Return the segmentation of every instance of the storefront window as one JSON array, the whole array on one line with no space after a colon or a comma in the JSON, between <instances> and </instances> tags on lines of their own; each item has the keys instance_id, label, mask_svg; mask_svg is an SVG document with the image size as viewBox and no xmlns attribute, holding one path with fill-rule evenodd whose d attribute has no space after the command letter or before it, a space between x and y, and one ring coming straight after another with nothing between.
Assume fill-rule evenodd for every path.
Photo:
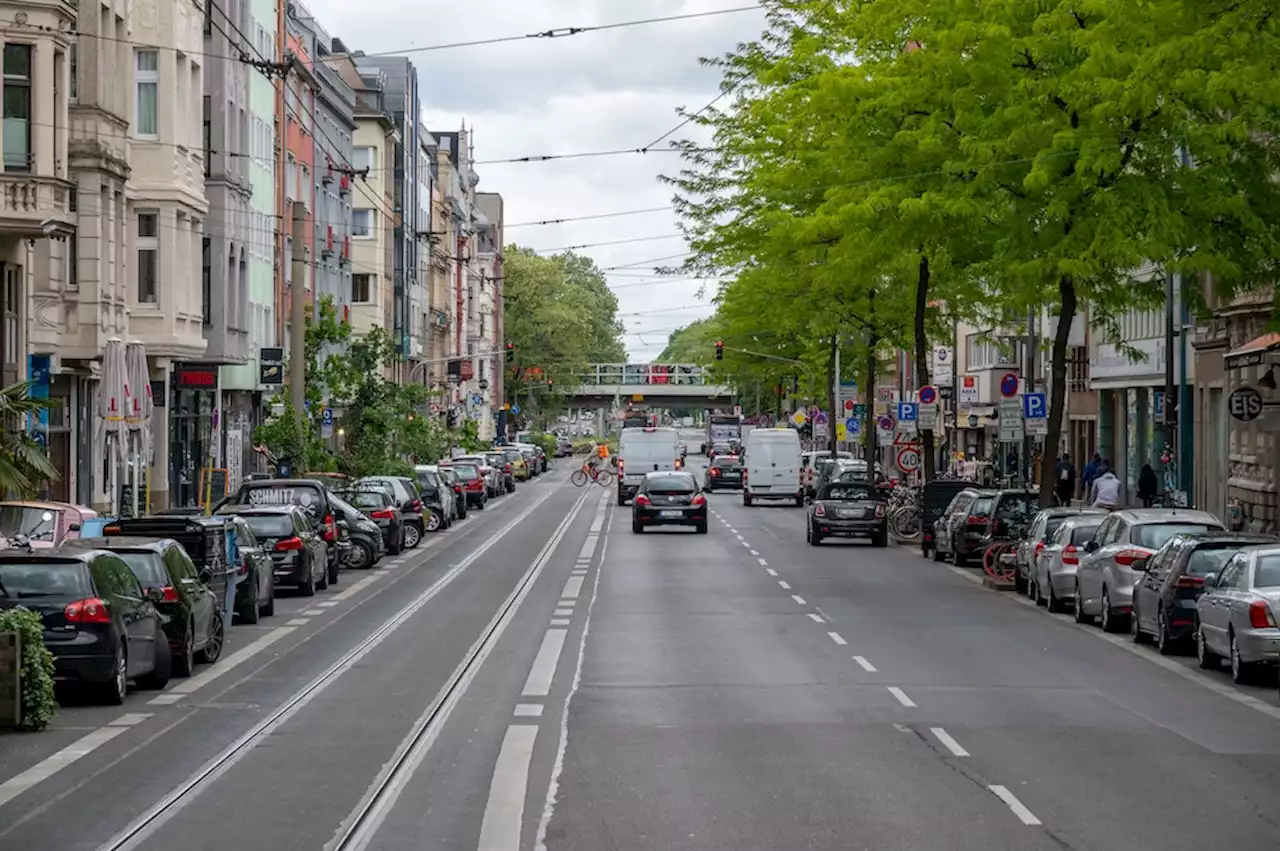
<instances>
[{"instance_id":1,"label":"storefront window","mask_svg":"<svg viewBox=\"0 0 1280 851\"><path fill-rule=\"evenodd\" d=\"M175 369L170 417L170 502L173 507L191 507L200 504L199 486L201 469L215 464L213 439L213 416L217 395L217 367L202 366L180 366Z\"/></svg>"}]
</instances>

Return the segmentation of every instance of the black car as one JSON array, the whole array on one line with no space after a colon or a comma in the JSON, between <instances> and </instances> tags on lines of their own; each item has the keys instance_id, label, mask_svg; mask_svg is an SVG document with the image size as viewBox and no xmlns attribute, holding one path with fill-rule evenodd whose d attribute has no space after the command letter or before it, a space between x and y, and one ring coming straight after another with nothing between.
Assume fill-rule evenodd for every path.
<instances>
[{"instance_id":1,"label":"black car","mask_svg":"<svg viewBox=\"0 0 1280 851\"><path fill-rule=\"evenodd\" d=\"M331 500L347 526L351 546L346 558L346 565L354 569L370 569L382 558L386 551L382 531L378 523L369 518L356 507L335 493L331 495Z\"/></svg>"},{"instance_id":2,"label":"black car","mask_svg":"<svg viewBox=\"0 0 1280 851\"><path fill-rule=\"evenodd\" d=\"M108 551L87 549L39 553L10 550L0 554L0 610L22 606L42 616L45 644L54 657L56 681L89 686L100 700L116 706L124 702L129 679L143 688L164 688L170 677L172 658L156 604L163 598L159 591L145 592L134 574L120 557Z\"/></svg>"},{"instance_id":3,"label":"black car","mask_svg":"<svg viewBox=\"0 0 1280 851\"><path fill-rule=\"evenodd\" d=\"M404 524L403 516L391 495L379 489L341 491L339 495L352 506L360 511L364 516L378 525L385 550L390 555L398 555L403 549Z\"/></svg>"},{"instance_id":4,"label":"black car","mask_svg":"<svg viewBox=\"0 0 1280 851\"><path fill-rule=\"evenodd\" d=\"M1275 544L1275 538L1259 535L1224 533L1196 535L1183 533L1172 536L1161 548L1144 560L1137 560L1132 566L1139 574L1134 589L1130 631L1135 643L1145 643L1154 639L1161 653L1168 655L1190 646L1197 627L1197 601L1204 591L1205 576L1220 573L1225 564L1242 548L1263 544Z\"/></svg>"},{"instance_id":5,"label":"black car","mask_svg":"<svg viewBox=\"0 0 1280 851\"><path fill-rule=\"evenodd\" d=\"M162 514L112 520L103 526L101 536L110 539L126 537L154 540L171 539L181 545L200 573L208 573L210 588L218 600L225 600L231 567L228 563L228 556L232 548L229 542L234 539L234 526L226 516Z\"/></svg>"},{"instance_id":6,"label":"black car","mask_svg":"<svg viewBox=\"0 0 1280 851\"><path fill-rule=\"evenodd\" d=\"M375 487L387 491L395 501L403 517L405 529L404 548L413 549L420 544L425 527L424 516L426 509L424 505L424 497L415 479L401 476L369 476L359 480L354 484L361 489Z\"/></svg>"},{"instance_id":7,"label":"black car","mask_svg":"<svg viewBox=\"0 0 1280 851\"><path fill-rule=\"evenodd\" d=\"M469 509L463 491L463 483L455 471L445 466L440 466L419 466L416 470L418 484L425 504L424 519L428 531L433 532L451 527L454 522L465 518Z\"/></svg>"},{"instance_id":8,"label":"black car","mask_svg":"<svg viewBox=\"0 0 1280 851\"><path fill-rule=\"evenodd\" d=\"M327 552L329 548L315 529L308 513L294 504L275 507L237 506L231 510L247 524L263 547L271 554L275 584L299 588L303 596L313 596L317 590L328 588Z\"/></svg>"},{"instance_id":9,"label":"black car","mask_svg":"<svg viewBox=\"0 0 1280 851\"><path fill-rule=\"evenodd\" d=\"M934 480L923 484L921 491L921 518L920 523L922 556L929 558L935 548L935 524L941 515L945 515L946 510L958 493L966 489L975 487L974 483L962 480Z\"/></svg>"},{"instance_id":10,"label":"black car","mask_svg":"<svg viewBox=\"0 0 1280 851\"><path fill-rule=\"evenodd\" d=\"M692 473L678 471L660 471L646 474L639 487L633 502L632 533L642 533L646 528L662 525L694 526L698 534L706 534L708 530L708 510L707 501Z\"/></svg>"},{"instance_id":11,"label":"black car","mask_svg":"<svg viewBox=\"0 0 1280 851\"><path fill-rule=\"evenodd\" d=\"M122 559L148 594L159 592L159 598L155 605L163 620L163 628L172 657L172 673L179 677L190 677L196 662L213 663L220 657L224 644L223 601L208 587L212 578L207 571L201 572L180 544L171 539L154 540L142 538L115 537L111 538L83 538L70 541L59 552L111 551Z\"/></svg>"},{"instance_id":12,"label":"black car","mask_svg":"<svg viewBox=\"0 0 1280 851\"><path fill-rule=\"evenodd\" d=\"M731 455L721 455L711 460L707 471L705 485L706 491L713 492L718 489L726 489L741 490L743 486L744 465L739 457Z\"/></svg>"},{"instance_id":13,"label":"black car","mask_svg":"<svg viewBox=\"0 0 1280 851\"><path fill-rule=\"evenodd\" d=\"M338 517L329 499L330 491L326 485L311 479L270 479L244 482L235 494L221 501L214 509L227 505L260 507L297 506L306 512L313 526L326 545L327 584L336 584L340 567Z\"/></svg>"},{"instance_id":14,"label":"black car","mask_svg":"<svg viewBox=\"0 0 1280 851\"><path fill-rule=\"evenodd\" d=\"M818 546L828 537L869 538L875 547L886 547L888 542L886 504L889 492L865 481L840 481L824 484L818 491L808 509L806 539L811 546Z\"/></svg>"},{"instance_id":15,"label":"black car","mask_svg":"<svg viewBox=\"0 0 1280 851\"><path fill-rule=\"evenodd\" d=\"M983 489L968 487L956 495L944 514L936 521L933 545L933 559L941 561L950 554L957 566L964 566L970 558L979 557L994 540L1017 534L1019 528L1025 529L1038 509L1039 497L1035 491Z\"/></svg>"}]
</instances>

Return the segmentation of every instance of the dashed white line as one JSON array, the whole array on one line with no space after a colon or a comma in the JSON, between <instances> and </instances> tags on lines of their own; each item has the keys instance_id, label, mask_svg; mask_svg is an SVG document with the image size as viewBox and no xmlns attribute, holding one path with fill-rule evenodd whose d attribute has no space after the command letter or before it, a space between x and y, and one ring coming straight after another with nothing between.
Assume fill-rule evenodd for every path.
<instances>
[{"instance_id":1,"label":"dashed white line","mask_svg":"<svg viewBox=\"0 0 1280 851\"><path fill-rule=\"evenodd\" d=\"M523 703L515 705L514 715L518 717L540 717L543 712L543 706L539 704L534 704Z\"/></svg>"},{"instance_id":2,"label":"dashed white line","mask_svg":"<svg viewBox=\"0 0 1280 851\"><path fill-rule=\"evenodd\" d=\"M571 576L567 581L561 596L563 598L576 599L580 594L584 578Z\"/></svg>"},{"instance_id":3,"label":"dashed white line","mask_svg":"<svg viewBox=\"0 0 1280 851\"><path fill-rule=\"evenodd\" d=\"M519 847L530 765L538 729L535 725L512 725L508 729L497 759L481 827L478 851L508 851Z\"/></svg>"},{"instance_id":4,"label":"dashed white line","mask_svg":"<svg viewBox=\"0 0 1280 851\"><path fill-rule=\"evenodd\" d=\"M567 633L564 629L549 629L545 634L522 693L528 696L545 696L549 693L553 677L563 648Z\"/></svg>"},{"instance_id":5,"label":"dashed white line","mask_svg":"<svg viewBox=\"0 0 1280 851\"><path fill-rule=\"evenodd\" d=\"M877 669L863 656L852 656L854 661L867 672L872 673L876 673Z\"/></svg>"},{"instance_id":6,"label":"dashed white line","mask_svg":"<svg viewBox=\"0 0 1280 851\"><path fill-rule=\"evenodd\" d=\"M1027 826L1038 826L1042 823L1012 792L1002 785L990 785L989 790L1004 802L1019 819Z\"/></svg>"},{"instance_id":7,"label":"dashed white line","mask_svg":"<svg viewBox=\"0 0 1280 851\"><path fill-rule=\"evenodd\" d=\"M888 690L898 701L901 705L907 708L914 708L918 705L912 699L908 697L902 689L898 687L890 686Z\"/></svg>"},{"instance_id":8,"label":"dashed white line","mask_svg":"<svg viewBox=\"0 0 1280 851\"><path fill-rule=\"evenodd\" d=\"M550 621L550 626L555 627L566 627L570 625L571 621L567 618L552 618Z\"/></svg>"},{"instance_id":9,"label":"dashed white line","mask_svg":"<svg viewBox=\"0 0 1280 851\"><path fill-rule=\"evenodd\" d=\"M340 603L336 601L327 601L316 604L322 608L331 608L340 605Z\"/></svg>"},{"instance_id":10,"label":"dashed white line","mask_svg":"<svg viewBox=\"0 0 1280 851\"><path fill-rule=\"evenodd\" d=\"M312 609L308 609L301 613L304 615L312 617L322 615L326 613L324 609L316 608Z\"/></svg>"},{"instance_id":11,"label":"dashed white line","mask_svg":"<svg viewBox=\"0 0 1280 851\"><path fill-rule=\"evenodd\" d=\"M790 590L792 586L784 580L779 580L778 582L779 586L785 590Z\"/></svg>"},{"instance_id":12,"label":"dashed white line","mask_svg":"<svg viewBox=\"0 0 1280 851\"><path fill-rule=\"evenodd\" d=\"M966 757L970 756L969 752L960 745L944 728L938 727L932 727L931 731L936 738L956 757Z\"/></svg>"},{"instance_id":13,"label":"dashed white line","mask_svg":"<svg viewBox=\"0 0 1280 851\"><path fill-rule=\"evenodd\" d=\"M572 616L574 610L570 608L565 608L563 609L554 609L553 615L557 617L565 617Z\"/></svg>"},{"instance_id":14,"label":"dashed white line","mask_svg":"<svg viewBox=\"0 0 1280 851\"><path fill-rule=\"evenodd\" d=\"M302 617L298 617L285 622L287 626L296 627L305 625L310 622L310 618Z\"/></svg>"},{"instance_id":15,"label":"dashed white line","mask_svg":"<svg viewBox=\"0 0 1280 851\"><path fill-rule=\"evenodd\" d=\"M841 636L836 632L832 631L828 632L828 636L838 645L847 645L847 641Z\"/></svg>"},{"instance_id":16,"label":"dashed white line","mask_svg":"<svg viewBox=\"0 0 1280 851\"><path fill-rule=\"evenodd\" d=\"M83 758L111 740L127 731L127 726L109 726L100 728L91 732L24 771L0 784L0 807L29 789Z\"/></svg>"},{"instance_id":17,"label":"dashed white line","mask_svg":"<svg viewBox=\"0 0 1280 851\"><path fill-rule=\"evenodd\" d=\"M763 558L758 558L757 560L761 566L767 566L768 564L767 560Z\"/></svg>"},{"instance_id":18,"label":"dashed white line","mask_svg":"<svg viewBox=\"0 0 1280 851\"><path fill-rule=\"evenodd\" d=\"M777 571L771 568L766 568L766 573L773 577L777 577L778 575Z\"/></svg>"},{"instance_id":19,"label":"dashed white line","mask_svg":"<svg viewBox=\"0 0 1280 851\"><path fill-rule=\"evenodd\" d=\"M133 726L151 717L151 713L128 713L109 722L108 726L113 727L126 727Z\"/></svg>"},{"instance_id":20,"label":"dashed white line","mask_svg":"<svg viewBox=\"0 0 1280 851\"><path fill-rule=\"evenodd\" d=\"M792 599L798 604L802 606L808 605L805 599L798 595L792 595Z\"/></svg>"},{"instance_id":21,"label":"dashed white line","mask_svg":"<svg viewBox=\"0 0 1280 851\"><path fill-rule=\"evenodd\" d=\"M809 613L808 617L815 622L820 624L825 623L824 619L820 615L813 613Z\"/></svg>"},{"instance_id":22,"label":"dashed white line","mask_svg":"<svg viewBox=\"0 0 1280 851\"><path fill-rule=\"evenodd\" d=\"M757 556L757 558L760 554L759 552L753 549L748 550L752 556Z\"/></svg>"}]
</instances>

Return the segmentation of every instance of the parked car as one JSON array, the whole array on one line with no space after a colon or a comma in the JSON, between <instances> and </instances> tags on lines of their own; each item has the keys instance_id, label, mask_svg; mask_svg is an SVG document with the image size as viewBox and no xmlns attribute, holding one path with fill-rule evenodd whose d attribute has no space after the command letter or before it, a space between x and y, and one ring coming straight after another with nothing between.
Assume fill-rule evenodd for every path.
<instances>
[{"instance_id":1,"label":"parked car","mask_svg":"<svg viewBox=\"0 0 1280 851\"><path fill-rule=\"evenodd\" d=\"M1119 509L1108 515L1087 547L1076 574L1075 611L1077 623L1091 623L1098 617L1104 630L1114 632L1124 630L1131 610L1134 585L1138 575L1132 566L1140 559L1145 560L1175 534L1184 533L1198 534L1226 531L1220 521L1208 512L1183 509Z\"/></svg>"},{"instance_id":2,"label":"parked car","mask_svg":"<svg viewBox=\"0 0 1280 851\"><path fill-rule=\"evenodd\" d=\"M393 556L398 555L403 549L404 527L403 516L391 495L383 489L343 490L339 495L350 504L378 525L386 553Z\"/></svg>"},{"instance_id":3,"label":"parked car","mask_svg":"<svg viewBox=\"0 0 1280 851\"><path fill-rule=\"evenodd\" d=\"M210 588L219 600L225 600L229 574L233 568L229 565L228 556L232 548L228 538L235 533L225 516L210 517L203 515L146 515L133 518L119 518L103 527L102 538L130 537L155 540L170 539L177 541L192 560L198 572L208 573Z\"/></svg>"},{"instance_id":4,"label":"parked car","mask_svg":"<svg viewBox=\"0 0 1280 851\"><path fill-rule=\"evenodd\" d=\"M869 538L875 547L886 547L888 542L886 502L889 492L866 481L828 483L822 487L807 509L806 540L812 546L819 546L827 537Z\"/></svg>"},{"instance_id":5,"label":"parked car","mask_svg":"<svg viewBox=\"0 0 1280 851\"><path fill-rule=\"evenodd\" d=\"M6 541L21 536L35 549L55 548L66 541L80 536L84 523L98 515L92 509L67 503L48 501L28 501L6 500L0 502L0 547Z\"/></svg>"},{"instance_id":6,"label":"parked car","mask_svg":"<svg viewBox=\"0 0 1280 851\"><path fill-rule=\"evenodd\" d=\"M530 479L531 475L527 461L520 450L509 446L505 446L500 450L511 466L513 479L517 481L526 481Z\"/></svg>"},{"instance_id":7,"label":"parked car","mask_svg":"<svg viewBox=\"0 0 1280 851\"><path fill-rule=\"evenodd\" d=\"M420 543L425 529L424 504L415 480L407 477L395 476L368 476L356 481L357 487L364 488L375 486L388 491L396 502L404 518L405 526L405 548L415 549Z\"/></svg>"},{"instance_id":8,"label":"parked car","mask_svg":"<svg viewBox=\"0 0 1280 851\"><path fill-rule=\"evenodd\" d=\"M641 533L654 526L665 525L693 526L698 534L706 534L708 530L708 514L707 501L692 474L681 471L661 471L645 473L633 501L632 533Z\"/></svg>"},{"instance_id":9,"label":"parked car","mask_svg":"<svg viewBox=\"0 0 1280 851\"><path fill-rule=\"evenodd\" d=\"M1044 550L1058 528L1067 518L1084 514L1092 514L1105 515L1105 510L1092 508L1079 508L1067 506L1056 506L1042 509L1033 516L1025 536L1020 540L1015 553L1015 563L1016 567L1015 588L1018 593L1025 593L1034 599L1030 579L1034 569L1036 560Z\"/></svg>"},{"instance_id":10,"label":"parked car","mask_svg":"<svg viewBox=\"0 0 1280 851\"><path fill-rule=\"evenodd\" d=\"M171 672L178 677L190 677L196 662L213 663L221 656L225 638L225 625L223 621L223 601L209 588L211 577L207 571L200 571L179 543L171 539L154 540L145 538L115 537L111 538L83 538L66 543L59 551L68 553L102 551L112 552L126 564L148 595L156 599L155 605L162 619L162 626L172 658Z\"/></svg>"},{"instance_id":11,"label":"parked car","mask_svg":"<svg viewBox=\"0 0 1280 851\"><path fill-rule=\"evenodd\" d=\"M1173 536L1151 556L1134 562L1133 569L1140 573L1134 593L1129 631L1137 644L1154 640L1162 655L1169 655L1190 644L1195 634L1198 621L1196 605L1204 590L1205 577L1214 574L1220 575L1227 562L1243 548L1259 544L1277 544L1276 540L1265 536L1229 533L1201 535L1181 534Z\"/></svg>"},{"instance_id":12,"label":"parked car","mask_svg":"<svg viewBox=\"0 0 1280 851\"><path fill-rule=\"evenodd\" d=\"M1196 605L1199 624L1196 634L1197 655L1201 668L1217 668L1221 658L1228 658L1233 680L1238 684L1248 684L1260 679L1263 669L1274 670L1280 659L1280 628L1276 619L1280 609L1280 544L1270 543L1244 549L1232 556L1220 572L1205 576L1205 590Z\"/></svg>"},{"instance_id":13,"label":"parked car","mask_svg":"<svg viewBox=\"0 0 1280 851\"><path fill-rule=\"evenodd\" d=\"M310 513L292 504L277 506L235 506L236 515L245 521L261 545L271 556L274 581L277 586L295 587L305 596L313 596L317 590L328 588L328 547L313 524Z\"/></svg>"},{"instance_id":14,"label":"parked car","mask_svg":"<svg viewBox=\"0 0 1280 851\"><path fill-rule=\"evenodd\" d=\"M462 482L463 494L468 505L482 510L486 507L488 498L486 483L479 466L474 463L452 462L440 465L449 468L454 471Z\"/></svg>"},{"instance_id":15,"label":"parked car","mask_svg":"<svg viewBox=\"0 0 1280 851\"><path fill-rule=\"evenodd\" d=\"M573 453L573 445L571 440L563 436L557 438L556 458L570 457Z\"/></svg>"},{"instance_id":16,"label":"parked car","mask_svg":"<svg viewBox=\"0 0 1280 851\"><path fill-rule=\"evenodd\" d=\"M327 584L336 583L341 562L339 555L339 533L336 514L329 500L329 489L325 484L309 479L281 479L252 480L242 483L236 493L228 497L215 506L215 511L225 504L241 506L269 506L296 505L306 512L317 532L326 544Z\"/></svg>"},{"instance_id":17,"label":"parked car","mask_svg":"<svg viewBox=\"0 0 1280 851\"><path fill-rule=\"evenodd\" d=\"M101 702L118 705L124 702L129 679L143 688L164 688L170 677L172 658L157 604L162 598L160 591L146 592L120 556L105 550L47 551L10 550L0 553L0 610L23 606L42 616L45 644L53 656L56 681L87 686Z\"/></svg>"},{"instance_id":18,"label":"parked car","mask_svg":"<svg viewBox=\"0 0 1280 851\"><path fill-rule=\"evenodd\" d=\"M424 521L427 525L427 531L433 532L449 528L453 523L466 517L467 505L461 480L455 471L443 466L420 465L414 468L424 503Z\"/></svg>"},{"instance_id":19,"label":"parked car","mask_svg":"<svg viewBox=\"0 0 1280 851\"><path fill-rule=\"evenodd\" d=\"M743 485L744 465L739 457L731 455L721 455L711 460L706 473L705 488L709 493L719 489L741 490Z\"/></svg>"},{"instance_id":20,"label":"parked car","mask_svg":"<svg viewBox=\"0 0 1280 851\"><path fill-rule=\"evenodd\" d=\"M946 515L948 507L959 493L966 489L975 487L974 483L961 480L936 479L923 485L921 491L921 542L922 556L929 558L936 549L935 540L937 520Z\"/></svg>"},{"instance_id":21,"label":"parked car","mask_svg":"<svg viewBox=\"0 0 1280 851\"><path fill-rule=\"evenodd\" d=\"M852 452L842 451L833 457L830 451L824 450L804 452L801 457L801 470L802 478L805 484L806 493L811 499L816 493L816 475L822 468L827 467L837 458L844 460L855 460Z\"/></svg>"},{"instance_id":22,"label":"parked car","mask_svg":"<svg viewBox=\"0 0 1280 851\"><path fill-rule=\"evenodd\" d=\"M484 482L485 493L487 499L495 499L504 492L504 487L500 469L492 465L484 454L473 454L452 459L451 464L455 466L459 464L471 464L477 467Z\"/></svg>"},{"instance_id":23,"label":"parked car","mask_svg":"<svg viewBox=\"0 0 1280 851\"><path fill-rule=\"evenodd\" d=\"M497 470L501 484L499 495L513 492L515 488L515 482L511 463L502 452L485 452L484 457L489 465Z\"/></svg>"},{"instance_id":24,"label":"parked car","mask_svg":"<svg viewBox=\"0 0 1280 851\"><path fill-rule=\"evenodd\" d=\"M361 510L344 499L341 495L334 493L330 498L346 525L351 544L344 564L354 569L370 569L380 561L386 552L382 530L378 523L365 515Z\"/></svg>"},{"instance_id":25,"label":"parked car","mask_svg":"<svg viewBox=\"0 0 1280 851\"><path fill-rule=\"evenodd\" d=\"M942 561L949 555L957 566L963 566L971 558L982 554L994 539L1014 535L1017 527L1026 528L1038 504L1038 495L1035 491L1017 490L997 490L966 488L954 497L944 516L935 523L934 542L934 561Z\"/></svg>"},{"instance_id":26,"label":"parked car","mask_svg":"<svg viewBox=\"0 0 1280 851\"><path fill-rule=\"evenodd\" d=\"M1064 612L1068 605L1074 605L1076 574L1084 551L1105 518L1105 514L1088 513L1066 518L1046 543L1045 548L1037 555L1034 563L1029 592L1038 604L1046 605L1051 612Z\"/></svg>"}]
</instances>

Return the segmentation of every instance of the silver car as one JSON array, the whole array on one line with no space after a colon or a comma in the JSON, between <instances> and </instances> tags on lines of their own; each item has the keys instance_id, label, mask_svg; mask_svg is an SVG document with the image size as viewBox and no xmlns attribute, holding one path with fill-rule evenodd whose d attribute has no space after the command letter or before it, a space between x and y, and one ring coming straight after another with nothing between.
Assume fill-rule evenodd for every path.
<instances>
[{"instance_id":1,"label":"silver car","mask_svg":"<svg viewBox=\"0 0 1280 851\"><path fill-rule=\"evenodd\" d=\"M1248 548L1236 554L1224 565L1221 573L1205 576L1205 593L1197 601L1198 628L1196 634L1197 655L1202 669L1216 668L1220 658L1229 658L1233 680L1240 685L1256 681L1260 669L1275 666L1280 660L1280 630L1277 623L1277 614L1280 610L1280 546L1270 544Z\"/></svg>"},{"instance_id":2,"label":"silver car","mask_svg":"<svg viewBox=\"0 0 1280 851\"><path fill-rule=\"evenodd\" d=\"M1171 537L1180 533L1196 534L1225 531L1220 519L1205 511L1160 508L1117 510L1108 515L1088 545L1077 572L1074 593L1076 622L1092 623L1095 617L1100 619L1102 628L1110 633L1127 629L1127 618L1131 612L1134 586L1139 573L1132 568L1135 562L1149 557Z\"/></svg>"},{"instance_id":3,"label":"silver car","mask_svg":"<svg viewBox=\"0 0 1280 851\"><path fill-rule=\"evenodd\" d=\"M1040 605L1046 605L1051 612L1064 612L1069 604L1074 604L1076 573L1085 549L1104 520L1105 514L1086 513L1079 516L1066 518L1045 543L1045 547L1036 554L1028 582L1029 586L1028 594Z\"/></svg>"},{"instance_id":4,"label":"silver car","mask_svg":"<svg viewBox=\"0 0 1280 851\"><path fill-rule=\"evenodd\" d=\"M1018 544L1015 561L1017 570L1015 584L1019 593L1025 592L1029 598L1035 599L1031 580L1037 558L1047 547L1048 543L1066 519L1084 514L1105 515L1105 511L1093 508L1079 508L1067 506L1056 506L1042 509L1034 515L1025 536Z\"/></svg>"}]
</instances>

